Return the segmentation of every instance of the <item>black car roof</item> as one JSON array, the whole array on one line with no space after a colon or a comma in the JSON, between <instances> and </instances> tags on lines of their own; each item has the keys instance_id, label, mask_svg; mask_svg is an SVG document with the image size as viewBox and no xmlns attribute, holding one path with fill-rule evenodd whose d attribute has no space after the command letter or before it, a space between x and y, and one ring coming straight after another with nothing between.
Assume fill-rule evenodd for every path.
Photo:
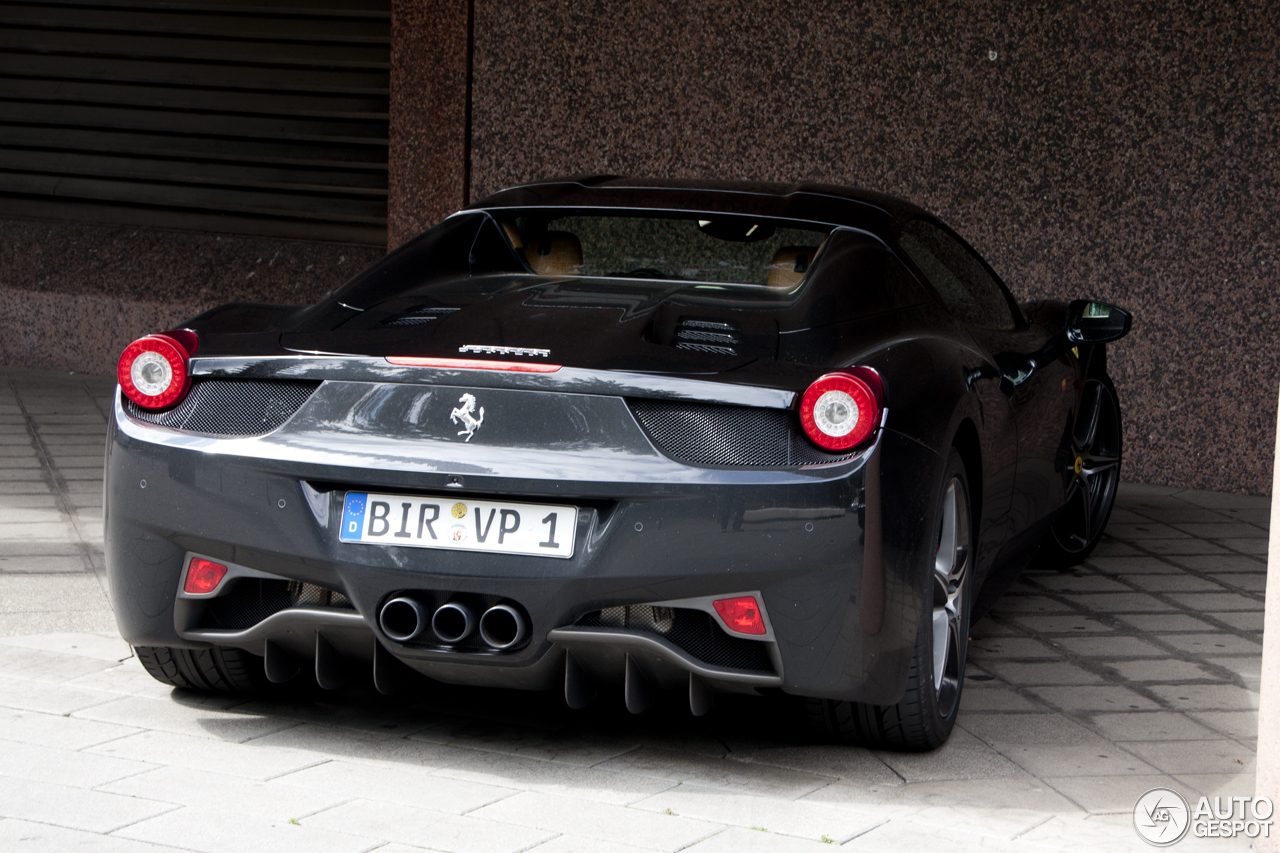
<instances>
[{"instance_id":1,"label":"black car roof","mask_svg":"<svg viewBox=\"0 0 1280 853\"><path fill-rule=\"evenodd\" d=\"M807 221L859 228L878 234L894 233L907 220L929 214L919 207L889 195L837 185L809 182L788 184L763 182L654 179L596 175L545 180L505 189L472 203L468 209L551 207L562 208L619 208L718 212Z\"/></svg>"}]
</instances>

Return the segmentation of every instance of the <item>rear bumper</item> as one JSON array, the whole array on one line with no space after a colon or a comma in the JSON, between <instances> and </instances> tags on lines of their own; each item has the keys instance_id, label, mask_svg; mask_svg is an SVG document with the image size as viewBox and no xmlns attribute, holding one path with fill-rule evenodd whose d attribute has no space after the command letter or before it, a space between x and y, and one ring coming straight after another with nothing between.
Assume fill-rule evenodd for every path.
<instances>
[{"instance_id":1,"label":"rear bumper","mask_svg":"<svg viewBox=\"0 0 1280 853\"><path fill-rule=\"evenodd\" d=\"M106 551L111 593L122 636L134 645L236 645L261 655L269 640L306 664L315 653L318 632L349 661L373 660L376 645L419 672L445 682L531 689L559 689L569 651L597 681L624 681L628 656L654 684L670 686L690 671L722 690L776 687L793 694L889 704L901 695L914 639L922 582L919 543L910 534L924 517L882 524L883 513L906 506L898 493L886 502L879 473L884 453L928 453L885 429L871 451L844 463L799 471L695 469L658 457L631 460L618 480L594 464L584 476L506 477L465 465L397 464L395 458L343 466L332 448L312 455L287 447L280 436L231 442L199 439L132 421L117 404L108 452L106 494ZM580 507L573 557L568 560L339 542L343 497L348 489L466 496L513 501L571 503ZM771 625L768 671L713 665L651 631L574 626L583 615L606 608L730 594L758 590ZM513 652L473 653L391 640L377 623L382 603L403 592L517 602L530 619L529 640ZM180 602L178 585L192 553L343 593L351 602L348 610L296 607L234 631L201 626L200 603Z\"/></svg>"}]
</instances>

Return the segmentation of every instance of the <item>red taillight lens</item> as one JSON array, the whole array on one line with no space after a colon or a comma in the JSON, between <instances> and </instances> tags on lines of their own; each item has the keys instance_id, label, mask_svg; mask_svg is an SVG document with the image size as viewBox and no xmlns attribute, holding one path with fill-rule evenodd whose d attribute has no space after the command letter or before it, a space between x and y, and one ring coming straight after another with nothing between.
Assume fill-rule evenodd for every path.
<instances>
[{"instance_id":1,"label":"red taillight lens","mask_svg":"<svg viewBox=\"0 0 1280 853\"><path fill-rule=\"evenodd\" d=\"M879 412L875 394L863 379L848 373L831 373L820 377L805 392L801 400L799 412L802 426L807 437L821 448L834 451L848 450L860 444L870 436L878 424Z\"/></svg>"},{"instance_id":2,"label":"red taillight lens","mask_svg":"<svg viewBox=\"0 0 1280 853\"><path fill-rule=\"evenodd\" d=\"M188 568L184 589L186 593L196 595L211 593L216 589L228 570L226 566L206 559L197 557L192 559Z\"/></svg>"},{"instance_id":3,"label":"red taillight lens","mask_svg":"<svg viewBox=\"0 0 1280 853\"><path fill-rule=\"evenodd\" d=\"M149 335L132 343L124 350L118 365L117 378L124 394L142 408L153 410L165 409L178 403L185 395L189 387L188 351L175 339L166 335Z\"/></svg>"},{"instance_id":4,"label":"red taillight lens","mask_svg":"<svg viewBox=\"0 0 1280 853\"><path fill-rule=\"evenodd\" d=\"M766 628L756 599L752 596L743 596L734 598L714 601L713 605L729 629L738 633L756 635L762 635L766 633Z\"/></svg>"}]
</instances>

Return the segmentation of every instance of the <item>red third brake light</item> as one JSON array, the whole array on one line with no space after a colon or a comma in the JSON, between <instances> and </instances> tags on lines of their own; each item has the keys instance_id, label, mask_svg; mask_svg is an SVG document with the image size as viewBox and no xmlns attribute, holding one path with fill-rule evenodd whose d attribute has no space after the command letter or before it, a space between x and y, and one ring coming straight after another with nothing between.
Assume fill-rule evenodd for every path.
<instances>
[{"instance_id":1,"label":"red third brake light","mask_svg":"<svg viewBox=\"0 0 1280 853\"><path fill-rule=\"evenodd\" d=\"M124 351L118 364L117 379L125 396L142 408L156 410L168 408L180 402L190 388L189 353L183 344L168 335L149 335L131 343Z\"/></svg>"},{"instance_id":2,"label":"red third brake light","mask_svg":"<svg viewBox=\"0 0 1280 853\"><path fill-rule=\"evenodd\" d=\"M742 596L734 598L713 601L713 605L729 629L738 633L756 635L766 634L766 628L757 602L754 596Z\"/></svg>"},{"instance_id":3,"label":"red third brake light","mask_svg":"<svg viewBox=\"0 0 1280 853\"><path fill-rule=\"evenodd\" d=\"M870 436L878 424L879 408L875 394L865 380L850 373L830 373L819 378L805 392L801 400L799 411L802 426L807 437L820 447L832 451L848 450L860 444Z\"/></svg>"},{"instance_id":4,"label":"red third brake light","mask_svg":"<svg viewBox=\"0 0 1280 853\"><path fill-rule=\"evenodd\" d=\"M196 595L208 594L216 589L228 570L226 566L203 558L193 557L189 565L184 587L186 593Z\"/></svg>"}]
</instances>

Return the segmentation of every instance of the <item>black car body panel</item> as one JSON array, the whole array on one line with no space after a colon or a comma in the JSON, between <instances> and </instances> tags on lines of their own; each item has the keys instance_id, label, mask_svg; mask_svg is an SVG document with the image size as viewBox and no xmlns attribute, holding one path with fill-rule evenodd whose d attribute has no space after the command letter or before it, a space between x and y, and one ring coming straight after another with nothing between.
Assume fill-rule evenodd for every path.
<instances>
[{"instance_id":1,"label":"black car body panel","mask_svg":"<svg viewBox=\"0 0 1280 853\"><path fill-rule=\"evenodd\" d=\"M1064 502L1063 440L1071 429L1081 381L1105 364L1102 345L1065 350L1012 386L1001 354L1041 353L1063 329L1065 302L1011 309L1014 327L994 332L971 329L950 314L927 279L895 243L903 223L929 215L898 199L829 186L627 181L595 178L519 187L480 201L402 247L312 307L230 304L187 322L200 341L189 367L196 384L233 395L254 382L266 399L288 384L302 401L261 434L227 432L184 403L170 413L146 414L118 393L107 456L106 547L112 597L123 636L134 645L189 646L223 642L262 654L265 642L304 660L323 632L349 661L387 655L441 681L542 689L564 680L566 647L602 682L621 680L632 659L662 686L691 671L723 690L777 687L793 694L887 704L901 697L928 577L936 497L950 447L962 453L975 493L979 582L1019 571ZM531 273L503 237L496 215L538 208L697 211L812 223L833 229L805 286L797 292L707 297L681 282L627 284ZM869 444L845 455L819 451L790 426L793 455L767 464L688 463L644 425L638 405L721 407L768 424L794 417L796 398L821 374L855 365L873 369L882 379L885 420ZM346 492L469 497L579 507L574 555L567 559L342 543L337 534ZM700 600L743 591L759 592L770 630L768 663L760 669L716 663L667 637L600 623L592 614L614 608ZM516 602L531 622L528 641L503 652L391 640L378 624L378 609L394 594L416 590L431 601ZM181 593L183 572L193 554L241 567L241 589L287 581L339 593L345 605L326 609L301 603L210 622L217 607ZM554 374L391 365L386 357L451 357L471 345L550 351ZM733 341L713 352L678 347L681 325L691 319L722 324ZM466 394L484 402L484 427L464 440L449 414Z\"/></svg>"}]
</instances>

